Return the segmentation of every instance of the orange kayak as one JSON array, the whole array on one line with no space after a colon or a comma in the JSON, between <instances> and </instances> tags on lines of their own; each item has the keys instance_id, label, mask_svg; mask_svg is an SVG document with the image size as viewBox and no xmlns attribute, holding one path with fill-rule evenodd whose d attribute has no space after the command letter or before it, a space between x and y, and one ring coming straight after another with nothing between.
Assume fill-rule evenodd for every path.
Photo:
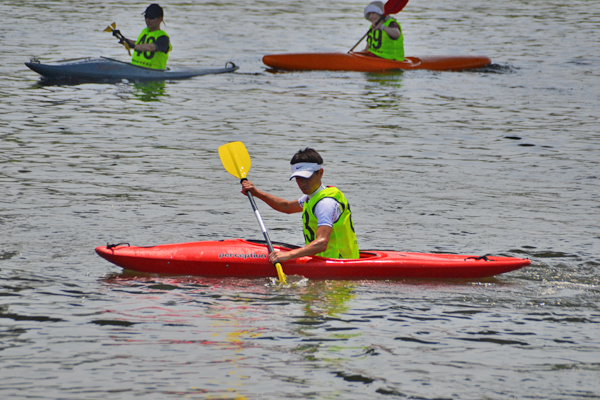
<instances>
[{"instance_id":1,"label":"orange kayak","mask_svg":"<svg viewBox=\"0 0 600 400\"><path fill-rule=\"evenodd\" d=\"M481 68L491 64L491 59L486 56L475 55L459 56L446 55L434 56L406 57L403 62L376 57L362 52L355 52L351 53L292 53L267 55L263 57L263 63L272 68L283 70L314 70L373 72L392 70L404 70L423 69L441 71L456 71Z\"/></svg>"}]
</instances>

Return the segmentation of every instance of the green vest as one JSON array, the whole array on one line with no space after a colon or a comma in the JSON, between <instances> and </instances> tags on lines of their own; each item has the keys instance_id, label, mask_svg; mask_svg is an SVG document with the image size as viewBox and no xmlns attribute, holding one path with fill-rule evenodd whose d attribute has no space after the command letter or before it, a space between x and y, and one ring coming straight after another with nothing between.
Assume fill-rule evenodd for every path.
<instances>
[{"instance_id":1,"label":"green vest","mask_svg":"<svg viewBox=\"0 0 600 400\"><path fill-rule=\"evenodd\" d=\"M400 36L395 40L391 39L389 35L381 30L374 30L371 28L368 33L367 41L368 45L368 51L382 58L400 61L404 61L404 51L402 30L399 24ZM393 22L398 22L394 19L390 18L384 22L384 26L388 26Z\"/></svg>"},{"instance_id":2,"label":"green vest","mask_svg":"<svg viewBox=\"0 0 600 400\"><path fill-rule=\"evenodd\" d=\"M173 49L169 41L169 51L166 53L160 51L152 52L147 52L135 51L133 52L131 64L154 69L165 69L170 52ZM165 31L159 30L151 32L146 27L140 34L136 42L136 46L138 44L154 43L159 36L168 36Z\"/></svg>"},{"instance_id":3,"label":"green vest","mask_svg":"<svg viewBox=\"0 0 600 400\"><path fill-rule=\"evenodd\" d=\"M335 187L329 186L316 194L304 203L302 216L303 220L303 228L306 244L308 244L316 239L318 221L314 213L315 208L318 202L326 197L335 199L340 205L342 212L338 220L334 222L327 248L324 252L315 255L330 258L359 259L359 252L356 235L354 230L350 208L350 206L342 192Z\"/></svg>"}]
</instances>

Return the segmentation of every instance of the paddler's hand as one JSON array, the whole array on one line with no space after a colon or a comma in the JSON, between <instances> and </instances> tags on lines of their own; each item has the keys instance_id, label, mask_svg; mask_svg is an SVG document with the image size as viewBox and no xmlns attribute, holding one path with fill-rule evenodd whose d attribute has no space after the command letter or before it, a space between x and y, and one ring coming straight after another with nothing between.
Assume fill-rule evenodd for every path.
<instances>
[{"instance_id":1,"label":"paddler's hand","mask_svg":"<svg viewBox=\"0 0 600 400\"><path fill-rule=\"evenodd\" d=\"M290 252L274 251L269 254L269 260L272 264L276 264L277 262L282 263L289 260L291 258L287 257L287 253L289 253Z\"/></svg>"},{"instance_id":2,"label":"paddler's hand","mask_svg":"<svg viewBox=\"0 0 600 400\"><path fill-rule=\"evenodd\" d=\"M112 31L112 35L118 38L122 37L120 30L115 29L113 30Z\"/></svg>"},{"instance_id":3,"label":"paddler's hand","mask_svg":"<svg viewBox=\"0 0 600 400\"><path fill-rule=\"evenodd\" d=\"M246 195L249 190L254 196L256 192L256 189L251 181L247 180L244 180L242 183L242 189L241 193L245 195Z\"/></svg>"}]
</instances>

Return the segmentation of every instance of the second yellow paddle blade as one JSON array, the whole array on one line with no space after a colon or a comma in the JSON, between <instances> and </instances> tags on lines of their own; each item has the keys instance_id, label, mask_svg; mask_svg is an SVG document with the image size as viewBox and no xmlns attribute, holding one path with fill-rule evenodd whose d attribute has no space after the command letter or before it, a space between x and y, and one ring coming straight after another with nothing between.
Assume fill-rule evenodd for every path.
<instances>
[{"instance_id":1,"label":"second yellow paddle blade","mask_svg":"<svg viewBox=\"0 0 600 400\"><path fill-rule=\"evenodd\" d=\"M112 32L115 28L116 30L116 22L113 22L112 24L107 27L104 31L107 32Z\"/></svg>"},{"instance_id":2,"label":"second yellow paddle blade","mask_svg":"<svg viewBox=\"0 0 600 400\"><path fill-rule=\"evenodd\" d=\"M248 151L242 142L236 141L220 146L218 150L219 152L220 158L225 169L231 174L239 178L240 180L246 178L251 166L251 160Z\"/></svg>"}]
</instances>

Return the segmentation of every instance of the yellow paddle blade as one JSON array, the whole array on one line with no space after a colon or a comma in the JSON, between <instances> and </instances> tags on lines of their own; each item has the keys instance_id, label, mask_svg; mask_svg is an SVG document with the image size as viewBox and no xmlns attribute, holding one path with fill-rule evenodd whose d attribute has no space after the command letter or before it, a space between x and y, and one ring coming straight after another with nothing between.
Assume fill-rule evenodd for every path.
<instances>
[{"instance_id":1,"label":"yellow paddle blade","mask_svg":"<svg viewBox=\"0 0 600 400\"><path fill-rule=\"evenodd\" d=\"M112 24L107 27L104 31L107 32L112 32L115 28L116 30L116 22L113 22Z\"/></svg>"},{"instance_id":2,"label":"yellow paddle blade","mask_svg":"<svg viewBox=\"0 0 600 400\"><path fill-rule=\"evenodd\" d=\"M232 175L240 179L240 180L246 178L251 166L251 160L248 152L245 146L242 142L237 141L235 142L231 142L221 146L218 149L220 158L225 169Z\"/></svg>"},{"instance_id":3,"label":"yellow paddle blade","mask_svg":"<svg viewBox=\"0 0 600 400\"><path fill-rule=\"evenodd\" d=\"M283 268L281 264L282 263L277 262L275 265L278 276L279 281L283 284L287 284L286 276L284 272L283 273Z\"/></svg>"}]
</instances>

